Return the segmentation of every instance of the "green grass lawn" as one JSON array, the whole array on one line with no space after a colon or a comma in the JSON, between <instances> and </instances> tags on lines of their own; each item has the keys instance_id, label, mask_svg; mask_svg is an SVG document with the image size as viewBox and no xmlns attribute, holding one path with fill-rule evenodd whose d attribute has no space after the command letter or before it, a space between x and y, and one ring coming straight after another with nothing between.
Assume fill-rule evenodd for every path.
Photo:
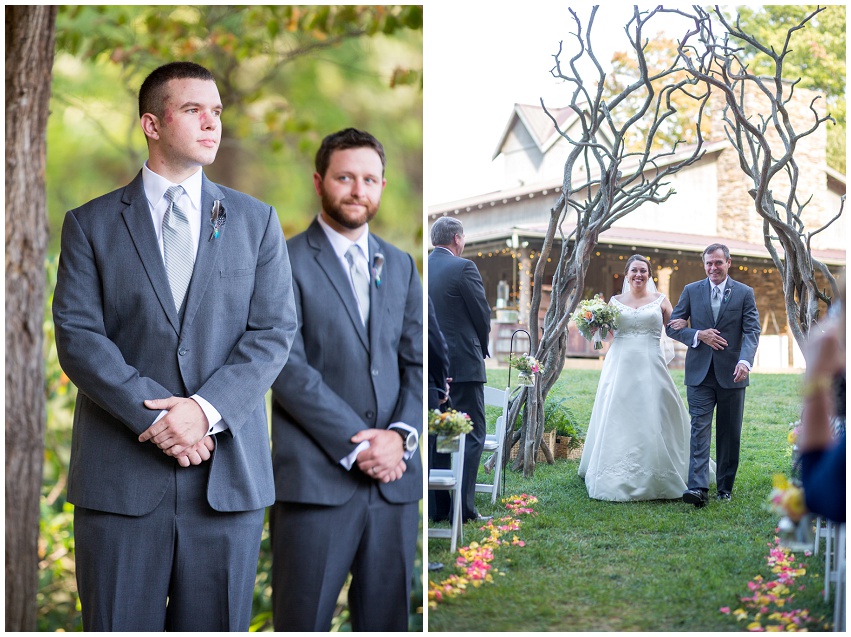
<instances>
[{"instance_id":1,"label":"green grass lawn","mask_svg":"<svg viewBox=\"0 0 851 637\"><path fill-rule=\"evenodd\" d=\"M499 548L493 566L506 575L428 610L428 631L727 631L744 629L743 624L718 611L722 607L738 608L738 598L748 594L747 583L757 575L770 576L766 560L778 517L764 509L773 473L789 473L791 457L786 438L790 423L798 418L800 376L754 374L747 393L740 465L732 503L721 504L713 498L703 510L675 501L616 503L591 500L577 474L578 460L557 460L554 466L539 462L532 480L508 469L505 495L528 493L538 497L537 516L525 519L518 534L527 546ZM566 370L550 395L564 398L582 425L587 427L600 371ZM808 566L804 591L795 591L795 607L807 607L813 615L831 618L832 610L822 599L823 555L816 557L796 556ZM440 581L453 572L448 540L431 539L428 546L428 559L448 565L441 571L428 573L431 580ZM486 495L480 494L476 500L481 514L504 514L501 505L492 507ZM464 545L485 536L474 523L465 525ZM489 371L489 385L505 387L506 371ZM685 398L682 370L671 373Z\"/></svg>"}]
</instances>

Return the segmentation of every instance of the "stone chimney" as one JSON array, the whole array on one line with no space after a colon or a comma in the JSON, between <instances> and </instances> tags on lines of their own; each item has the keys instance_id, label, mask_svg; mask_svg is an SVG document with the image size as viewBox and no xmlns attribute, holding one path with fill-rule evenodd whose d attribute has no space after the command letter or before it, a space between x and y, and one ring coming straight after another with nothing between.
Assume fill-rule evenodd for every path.
<instances>
[{"instance_id":1,"label":"stone chimney","mask_svg":"<svg viewBox=\"0 0 851 637\"><path fill-rule=\"evenodd\" d=\"M747 192L755 188L754 182L745 176L740 166L739 157L735 150L728 148L720 153L717 166L718 182L718 222L717 231L720 236L734 237L756 244L763 244L763 221L756 211L753 199ZM794 151L794 157L798 168L797 199L802 202L813 196L804 211L803 218L806 230L815 230L828 220L836 211L826 211L827 192L826 159L826 127L823 123L816 131L798 141ZM795 87L791 101L787 107L792 128L798 135L814 125L814 116L809 104L819 93ZM749 83L745 99L745 114L756 127L761 124L761 116L767 120L772 112L769 100L753 83ZM711 100L711 141L726 139L722 113L725 105L722 93L714 88ZM775 200L786 201L789 195L789 178L782 171L771 179L770 188ZM770 124L766 136L773 158L785 154L785 146L774 126ZM824 113L825 102L821 98L812 105L821 117ZM789 98L790 84L784 83L783 89L784 100ZM766 86L773 87L773 80L765 77ZM779 211L785 222L785 212Z\"/></svg>"}]
</instances>

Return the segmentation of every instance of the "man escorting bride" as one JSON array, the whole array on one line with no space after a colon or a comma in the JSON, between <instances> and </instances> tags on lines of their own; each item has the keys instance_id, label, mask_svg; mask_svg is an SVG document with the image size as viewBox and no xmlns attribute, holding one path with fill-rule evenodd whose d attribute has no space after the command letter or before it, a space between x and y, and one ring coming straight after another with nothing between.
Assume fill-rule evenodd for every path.
<instances>
[{"instance_id":1,"label":"man escorting bride","mask_svg":"<svg viewBox=\"0 0 851 637\"><path fill-rule=\"evenodd\" d=\"M641 255L634 255L626 263L624 293L611 298L610 303L619 310L618 327L603 366L578 472L585 481L589 496L595 499L618 501L664 499L679 499L687 488L686 479L689 463L689 416L669 373L660 343L664 324L670 319L673 309L671 302L655 288L649 261Z\"/></svg>"},{"instance_id":2,"label":"man escorting bride","mask_svg":"<svg viewBox=\"0 0 851 637\"><path fill-rule=\"evenodd\" d=\"M716 417L717 483L717 499L723 502L731 500L734 481L738 466L745 393L759 340L760 324L753 289L728 277L731 259L728 247L718 243L708 246L702 254L707 278L685 286L668 327L668 335L688 346L685 368L685 381L691 417L691 457L688 476L688 488L683 494L683 501L698 507L704 507L708 500L709 474L708 467L713 411ZM690 320L690 327L685 327L685 320Z\"/></svg>"},{"instance_id":3,"label":"man escorting bride","mask_svg":"<svg viewBox=\"0 0 851 637\"><path fill-rule=\"evenodd\" d=\"M618 501L680 498L698 508L707 505L709 485L715 481L715 463L709 458L712 420L715 411L718 461L717 498L729 502L738 465L745 391L757 348L760 328L753 289L728 277L731 260L728 247L714 243L704 250L703 261L708 278L685 286L675 309L664 295L656 292L649 260L635 254L626 262L624 291L609 302L620 311L617 330L603 366L579 470L591 498ZM686 410L671 377L660 344L665 323L670 336L688 346L684 373L690 410Z\"/></svg>"}]
</instances>

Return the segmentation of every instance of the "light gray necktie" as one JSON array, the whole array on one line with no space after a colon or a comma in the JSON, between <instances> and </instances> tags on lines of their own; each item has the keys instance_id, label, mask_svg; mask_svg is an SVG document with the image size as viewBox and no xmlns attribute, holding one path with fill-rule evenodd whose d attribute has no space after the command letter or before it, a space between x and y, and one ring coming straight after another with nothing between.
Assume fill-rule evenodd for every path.
<instances>
[{"instance_id":1,"label":"light gray necktie","mask_svg":"<svg viewBox=\"0 0 851 637\"><path fill-rule=\"evenodd\" d=\"M182 304L191 279L195 258L190 226L186 214L174 202L179 199L183 191L182 185L169 187L164 196L169 203L163 219L162 233L165 265L176 309L179 311Z\"/></svg>"},{"instance_id":2,"label":"light gray necktie","mask_svg":"<svg viewBox=\"0 0 851 637\"><path fill-rule=\"evenodd\" d=\"M347 251L345 256L350 268L350 273L358 304L361 317L364 325L367 325L369 314L370 301L369 298L369 286L370 282L368 274L364 272L362 262L358 257L362 252L357 244L352 244Z\"/></svg>"},{"instance_id":3,"label":"light gray necktie","mask_svg":"<svg viewBox=\"0 0 851 637\"><path fill-rule=\"evenodd\" d=\"M713 316L713 320L716 321L719 313L721 301L720 287L714 285L711 300L711 307Z\"/></svg>"}]
</instances>

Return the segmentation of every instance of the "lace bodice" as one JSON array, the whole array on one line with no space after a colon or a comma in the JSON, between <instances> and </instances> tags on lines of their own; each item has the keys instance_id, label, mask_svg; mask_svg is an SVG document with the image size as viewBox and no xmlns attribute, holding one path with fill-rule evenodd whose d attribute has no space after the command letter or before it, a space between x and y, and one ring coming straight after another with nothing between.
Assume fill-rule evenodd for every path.
<instances>
[{"instance_id":1,"label":"lace bodice","mask_svg":"<svg viewBox=\"0 0 851 637\"><path fill-rule=\"evenodd\" d=\"M618 328L614 334L615 339L642 336L651 336L659 339L662 333L663 319L660 306L665 296L660 294L658 298L638 308L632 308L622 303L613 297L609 303L619 310Z\"/></svg>"}]
</instances>

